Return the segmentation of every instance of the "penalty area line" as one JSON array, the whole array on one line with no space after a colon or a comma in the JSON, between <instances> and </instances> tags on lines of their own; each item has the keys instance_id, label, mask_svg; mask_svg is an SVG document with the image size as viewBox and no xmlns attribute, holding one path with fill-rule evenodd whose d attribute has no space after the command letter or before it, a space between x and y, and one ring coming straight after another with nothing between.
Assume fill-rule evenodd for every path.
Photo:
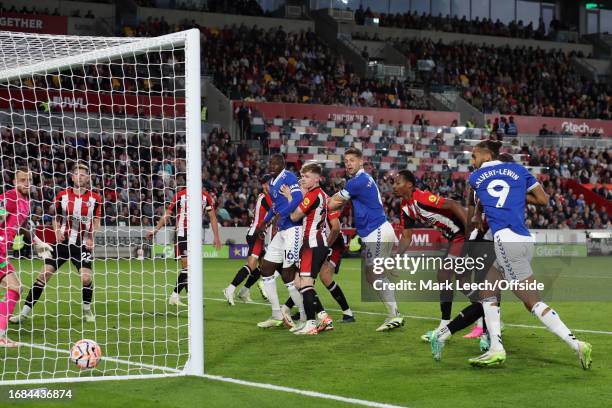
<instances>
[{"instance_id":1,"label":"penalty area line","mask_svg":"<svg viewBox=\"0 0 612 408\"><path fill-rule=\"evenodd\" d=\"M391 404L353 398L307 390L299 389L271 384L248 381L216 375L204 374L203 377L212 380L226 382L246 386L295 394L311 397L337 401L355 405L380 408L407 408L405 407Z\"/></svg>"}]
</instances>

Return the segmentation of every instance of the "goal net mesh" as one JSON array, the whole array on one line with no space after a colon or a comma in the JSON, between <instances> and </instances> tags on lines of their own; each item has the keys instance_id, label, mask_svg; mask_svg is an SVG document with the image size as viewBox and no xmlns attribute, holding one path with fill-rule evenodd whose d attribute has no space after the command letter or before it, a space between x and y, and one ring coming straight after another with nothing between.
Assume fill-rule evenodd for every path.
<instances>
[{"instance_id":1,"label":"goal net mesh","mask_svg":"<svg viewBox=\"0 0 612 408\"><path fill-rule=\"evenodd\" d=\"M179 34L149 39L57 36L0 32L0 154L1 194L13 188L15 169L28 165L32 178L29 198L31 213L28 224L38 237L52 245L58 244L57 227L66 222L87 226L95 226L96 210L89 212L87 205L75 215L76 201L70 215L63 214L64 208L57 198L59 194L74 187L73 166L80 161L89 167L89 182L85 189L100 196L100 229L96 232L93 253L93 299L91 308L96 320L90 323L83 319L83 292L79 262L87 261L85 254L76 260L74 248L69 246L70 258L48 280L28 319L7 326L7 337L19 343L19 348L0 348L0 382L98 376L115 376L175 373L183 369L189 356L187 307L168 304L180 266L175 257L173 220L151 240L143 239L163 214L175 195L186 184L185 41ZM12 315L20 314L36 279L57 254L47 261L38 258L29 245L18 238L8 248L8 258L22 284L22 295ZM103 357L95 369L81 371L68 359L71 346L80 339L92 339L101 346ZM84 242L77 239L76 248Z\"/></svg>"}]
</instances>

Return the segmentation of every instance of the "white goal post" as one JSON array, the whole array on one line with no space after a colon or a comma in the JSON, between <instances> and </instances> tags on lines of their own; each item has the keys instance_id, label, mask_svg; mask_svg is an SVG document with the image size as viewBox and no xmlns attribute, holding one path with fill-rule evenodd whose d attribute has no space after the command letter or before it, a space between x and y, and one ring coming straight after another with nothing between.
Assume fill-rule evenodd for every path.
<instances>
[{"instance_id":1,"label":"white goal post","mask_svg":"<svg viewBox=\"0 0 612 408\"><path fill-rule=\"evenodd\" d=\"M101 197L101 223L123 233L114 245L128 245L123 238L133 230L143 231L130 242L142 242L129 258L104 257L105 246L95 244L93 268L93 309L96 322L88 323L84 318L85 286L75 265L70 259L53 274L40 298L32 308L32 316L19 325L9 324L6 336L20 344L18 348L0 348L0 385L143 378L176 375L204 375L204 320L202 247L203 239L202 226L200 39L200 30L191 29L155 38L115 38L44 35L0 31L0 194L11 188L12 175L19 166L27 165L33 177L30 199L31 219L36 218L35 231L43 235L53 228L51 220L58 218L57 194L70 186L75 163L86 162L91 179L90 189ZM152 228L181 186L186 187L187 220L188 296L181 292L188 306L169 305L168 298L175 286L179 267L175 258L156 258L143 233ZM7 256L22 284L22 292L13 314L20 313L45 261L14 251ZM103 358L95 369L80 371L69 360L70 345L83 338L93 339L101 346ZM5 294L5 288L0 286L0 300ZM151 249L142 260L142 249Z\"/></svg>"}]
</instances>

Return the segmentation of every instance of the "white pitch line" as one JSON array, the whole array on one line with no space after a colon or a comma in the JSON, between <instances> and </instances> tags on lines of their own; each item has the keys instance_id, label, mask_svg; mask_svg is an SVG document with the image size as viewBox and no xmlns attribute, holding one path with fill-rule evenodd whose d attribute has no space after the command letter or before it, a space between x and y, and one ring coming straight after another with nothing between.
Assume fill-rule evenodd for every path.
<instances>
[{"instance_id":1,"label":"white pitch line","mask_svg":"<svg viewBox=\"0 0 612 408\"><path fill-rule=\"evenodd\" d=\"M177 374L183 371L167 367L154 365L130 361L116 358L112 357L107 357L103 356L100 360L107 361L122 364L130 366L130 365L153 370L158 370ZM46 351L55 352L59 354L70 354L70 350L65 350L32 343L19 342L19 346L25 346Z\"/></svg>"},{"instance_id":2,"label":"white pitch line","mask_svg":"<svg viewBox=\"0 0 612 408\"><path fill-rule=\"evenodd\" d=\"M311 397L337 401L357 405L380 408L407 408L401 406L353 398L345 397L337 395L299 389L271 384L254 382L237 379L215 375L205 374L204 377L208 379L242 385L270 390L279 391Z\"/></svg>"},{"instance_id":3,"label":"white pitch line","mask_svg":"<svg viewBox=\"0 0 612 408\"><path fill-rule=\"evenodd\" d=\"M307 390L293 388L271 384L248 381L216 375L204 374L204 378L212 380L277 391L342 402L350 404L378 408L407 408L401 406L378 402L353 398ZM6 384L19 385L29 385L37 383L43 384L48 383L107 380L123 379L152 378L161 378L181 374L181 370L174 369L167 367L153 365L128 361L111 357L104 357L101 359L112 362L168 372L170 374L158 374L127 376L99 376L49 379L23 380L17 380L9 382ZM20 346L25 346L46 351L55 352L59 354L70 354L70 351L36 344L19 342Z\"/></svg>"},{"instance_id":4,"label":"white pitch line","mask_svg":"<svg viewBox=\"0 0 612 408\"><path fill-rule=\"evenodd\" d=\"M520 324L515 324L503 322L505 326L523 328L547 330L547 328L543 326L528 325ZM578 332L595 334L612 335L612 331L605 331L585 329L570 329L574 332ZM429 317L424 316L408 315L402 314L402 317L413 319L439 321L439 318ZM379 312L375 312L361 311L351 309L354 313L368 315L383 316L387 316L387 314ZM227 302L227 300L223 298L213 298L205 297L204 300ZM247 304L249 304L265 306L269 306L269 303L257 302L251 302ZM342 310L330 308L326 310L337 312L342 312Z\"/></svg>"}]
</instances>

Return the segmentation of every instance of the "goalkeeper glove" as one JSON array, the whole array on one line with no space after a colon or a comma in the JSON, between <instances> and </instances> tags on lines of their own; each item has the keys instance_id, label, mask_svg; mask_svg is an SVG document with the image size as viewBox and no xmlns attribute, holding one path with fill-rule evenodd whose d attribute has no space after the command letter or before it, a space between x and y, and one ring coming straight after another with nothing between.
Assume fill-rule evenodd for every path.
<instances>
[{"instance_id":1,"label":"goalkeeper glove","mask_svg":"<svg viewBox=\"0 0 612 408\"><path fill-rule=\"evenodd\" d=\"M52 246L39 239L38 237L34 236L33 242L34 246L34 248L38 256L43 260L51 257L52 247Z\"/></svg>"}]
</instances>

